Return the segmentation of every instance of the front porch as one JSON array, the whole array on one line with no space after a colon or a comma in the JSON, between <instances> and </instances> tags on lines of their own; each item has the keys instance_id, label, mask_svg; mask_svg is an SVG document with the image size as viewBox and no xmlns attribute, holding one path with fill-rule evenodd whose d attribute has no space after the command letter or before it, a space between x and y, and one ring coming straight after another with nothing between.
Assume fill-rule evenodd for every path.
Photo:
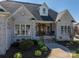
<instances>
[{"instance_id":1,"label":"front porch","mask_svg":"<svg viewBox=\"0 0 79 59\"><path fill-rule=\"evenodd\" d=\"M53 23L36 23L36 36L55 36L55 24Z\"/></svg>"},{"instance_id":2,"label":"front porch","mask_svg":"<svg viewBox=\"0 0 79 59\"><path fill-rule=\"evenodd\" d=\"M44 39L48 39L55 38L55 27L56 27L54 22L52 21L39 21L35 20L31 23L34 23L30 25L24 24L18 24L18 28L16 23L15 28L15 32L14 30L15 34L14 32L14 38L15 40L24 38L29 39L27 38L40 39L40 38L42 35Z\"/></svg>"}]
</instances>

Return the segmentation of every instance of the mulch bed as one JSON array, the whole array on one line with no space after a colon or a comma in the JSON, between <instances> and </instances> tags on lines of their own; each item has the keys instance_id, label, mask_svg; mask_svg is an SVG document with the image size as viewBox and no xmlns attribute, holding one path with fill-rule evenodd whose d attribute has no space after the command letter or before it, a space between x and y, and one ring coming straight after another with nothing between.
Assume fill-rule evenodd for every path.
<instances>
[{"instance_id":1,"label":"mulch bed","mask_svg":"<svg viewBox=\"0 0 79 59\"><path fill-rule=\"evenodd\" d=\"M48 57L48 56L50 52L50 50L47 52L43 52L43 53L40 57L36 57L34 54L34 52L37 48L38 50L38 46L31 47L31 48L24 51L20 50L17 46L13 46L13 44L7 51L5 55L0 55L0 58L13 58L15 53L18 52L22 52L22 57L25 58L44 58Z\"/></svg>"}]
</instances>

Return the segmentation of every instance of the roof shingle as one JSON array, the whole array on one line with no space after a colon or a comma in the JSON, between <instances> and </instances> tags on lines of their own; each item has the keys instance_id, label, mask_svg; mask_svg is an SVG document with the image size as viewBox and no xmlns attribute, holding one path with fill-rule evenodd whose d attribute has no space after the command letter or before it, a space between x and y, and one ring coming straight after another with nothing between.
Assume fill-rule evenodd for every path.
<instances>
[{"instance_id":1,"label":"roof shingle","mask_svg":"<svg viewBox=\"0 0 79 59\"><path fill-rule=\"evenodd\" d=\"M43 20L50 21L48 20L53 21L55 21L58 13L55 11L51 9L48 10L48 16L44 17L46 16L40 16L39 12L39 8L41 5L42 4L37 4L24 2L12 1L2 1L1 3L0 1L0 5L1 5L10 12L13 13L21 6L23 5L35 16L37 20Z\"/></svg>"}]
</instances>

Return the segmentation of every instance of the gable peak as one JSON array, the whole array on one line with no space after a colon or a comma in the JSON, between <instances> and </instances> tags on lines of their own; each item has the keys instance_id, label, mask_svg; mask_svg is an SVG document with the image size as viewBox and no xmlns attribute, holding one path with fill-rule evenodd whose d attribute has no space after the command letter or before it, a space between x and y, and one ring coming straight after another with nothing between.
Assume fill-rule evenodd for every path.
<instances>
[{"instance_id":1,"label":"gable peak","mask_svg":"<svg viewBox=\"0 0 79 59\"><path fill-rule=\"evenodd\" d=\"M43 5L47 7L48 7L45 1L42 5Z\"/></svg>"}]
</instances>

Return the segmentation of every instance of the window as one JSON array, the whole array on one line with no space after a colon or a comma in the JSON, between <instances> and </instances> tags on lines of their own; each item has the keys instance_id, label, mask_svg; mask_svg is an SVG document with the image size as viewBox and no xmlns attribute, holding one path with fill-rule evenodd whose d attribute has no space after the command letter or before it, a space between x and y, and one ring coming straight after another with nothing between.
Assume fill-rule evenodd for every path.
<instances>
[{"instance_id":1,"label":"window","mask_svg":"<svg viewBox=\"0 0 79 59\"><path fill-rule=\"evenodd\" d=\"M25 35L25 25L23 24L21 24L21 35Z\"/></svg>"},{"instance_id":2,"label":"window","mask_svg":"<svg viewBox=\"0 0 79 59\"><path fill-rule=\"evenodd\" d=\"M29 34L30 34L29 29L30 29L30 25L26 25L26 35Z\"/></svg>"},{"instance_id":3,"label":"window","mask_svg":"<svg viewBox=\"0 0 79 59\"><path fill-rule=\"evenodd\" d=\"M20 28L20 25L15 25L16 36L17 35L21 34L20 33L20 29L19 31Z\"/></svg>"},{"instance_id":4,"label":"window","mask_svg":"<svg viewBox=\"0 0 79 59\"><path fill-rule=\"evenodd\" d=\"M64 31L65 29L65 34L67 31L67 26L65 26Z\"/></svg>"},{"instance_id":5,"label":"window","mask_svg":"<svg viewBox=\"0 0 79 59\"><path fill-rule=\"evenodd\" d=\"M22 24L21 25L19 24L17 25L16 23L15 27L16 35L27 35L30 33L29 30L30 32L29 28L30 30L30 25Z\"/></svg>"},{"instance_id":6,"label":"window","mask_svg":"<svg viewBox=\"0 0 79 59\"><path fill-rule=\"evenodd\" d=\"M71 33L71 29L69 25L68 28L68 33Z\"/></svg>"},{"instance_id":7,"label":"window","mask_svg":"<svg viewBox=\"0 0 79 59\"><path fill-rule=\"evenodd\" d=\"M61 34L62 34L64 30L64 26L61 26Z\"/></svg>"},{"instance_id":8,"label":"window","mask_svg":"<svg viewBox=\"0 0 79 59\"><path fill-rule=\"evenodd\" d=\"M44 7L43 9L43 14L47 13L46 12L46 9Z\"/></svg>"},{"instance_id":9,"label":"window","mask_svg":"<svg viewBox=\"0 0 79 59\"><path fill-rule=\"evenodd\" d=\"M71 33L71 29L70 26L61 26L61 34L64 33Z\"/></svg>"}]
</instances>

